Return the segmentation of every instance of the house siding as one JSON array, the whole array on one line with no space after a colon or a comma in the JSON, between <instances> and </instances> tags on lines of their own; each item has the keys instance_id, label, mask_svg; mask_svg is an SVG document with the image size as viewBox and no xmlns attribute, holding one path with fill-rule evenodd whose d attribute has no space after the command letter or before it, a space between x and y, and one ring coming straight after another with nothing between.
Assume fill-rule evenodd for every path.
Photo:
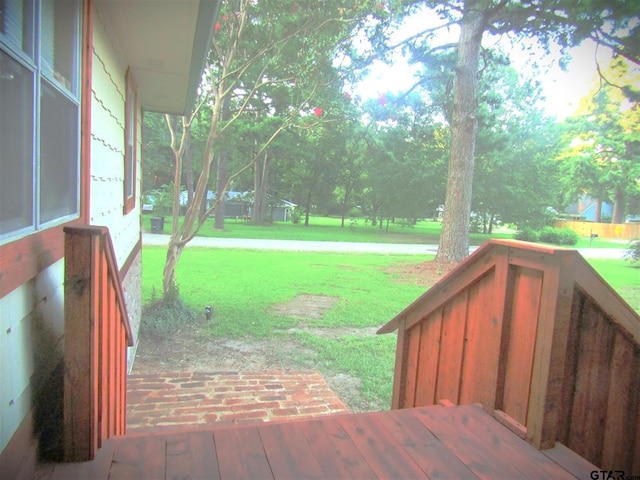
<instances>
[{"instance_id":1,"label":"house siding","mask_svg":"<svg viewBox=\"0 0 640 480\"><path fill-rule=\"evenodd\" d=\"M141 204L140 200L141 164L141 126L142 112L138 111L136 118L136 201L134 209L124 216L124 156L126 77L126 66L120 60L117 54L118 49L113 43L113 37L100 21L99 10L94 20L93 41L93 73L91 120L92 127L91 140L90 205L89 218L91 224L108 226L112 238L118 267L121 271L127 262L131 262L122 280L130 323L136 342L141 318L141 261L139 248ZM137 346L137 342L128 352L128 363L131 368Z\"/></svg>"},{"instance_id":2,"label":"house siding","mask_svg":"<svg viewBox=\"0 0 640 480\"><path fill-rule=\"evenodd\" d=\"M138 164L136 170L136 206L127 216L122 214L124 207L123 187L124 183L124 153L126 70L126 66L119 61L115 47L101 22L95 20L94 27L93 50L93 64L91 158L90 189L91 193L90 214L90 224L109 226L119 269L121 268L139 241L140 235L140 181L141 133L140 124L142 113L138 112L136 130L136 156Z\"/></svg>"},{"instance_id":3,"label":"house siding","mask_svg":"<svg viewBox=\"0 0 640 480\"><path fill-rule=\"evenodd\" d=\"M63 315L63 279L64 265L63 261L59 261L42 272L37 277L14 290L0 300L0 386L0 406L0 451L3 450L20 424L27 415L33 404L33 394L41 389L46 380L62 359L64 322Z\"/></svg>"},{"instance_id":4,"label":"house siding","mask_svg":"<svg viewBox=\"0 0 640 480\"><path fill-rule=\"evenodd\" d=\"M141 316L140 282L141 278L140 229L140 132L141 112L137 117L137 132L136 207L126 215L123 214L124 198L124 148L125 88L126 68L119 59L112 41L98 15L94 11L93 24L92 85L91 92L91 132L89 182L89 223L108 227L112 236L118 269L127 264L123 283L130 321L136 340ZM29 424L28 418L33 409L37 396L61 362L64 344L64 258L40 272L32 279L24 283L0 298L0 414L0 453L4 450L20 427ZM135 346L129 352L131 366Z\"/></svg>"}]
</instances>

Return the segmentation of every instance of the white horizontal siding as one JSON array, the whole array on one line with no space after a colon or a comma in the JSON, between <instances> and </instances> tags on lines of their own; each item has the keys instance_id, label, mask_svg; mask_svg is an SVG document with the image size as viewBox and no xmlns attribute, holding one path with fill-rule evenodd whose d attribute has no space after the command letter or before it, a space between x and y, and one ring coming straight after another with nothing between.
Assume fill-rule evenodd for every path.
<instances>
[{"instance_id":1,"label":"white horizontal siding","mask_svg":"<svg viewBox=\"0 0 640 480\"><path fill-rule=\"evenodd\" d=\"M91 180L90 189L91 193L90 220L91 224L107 226L111 233L119 269L120 269L139 240L140 190L140 134L137 138L138 161L136 193L138 197L136 208L127 215L123 215L124 201L123 195L124 183L124 146L126 71L126 66L121 64L111 39L101 22L95 21L94 30L92 105ZM140 123L138 118L138 133Z\"/></svg>"},{"instance_id":2,"label":"white horizontal siding","mask_svg":"<svg viewBox=\"0 0 640 480\"><path fill-rule=\"evenodd\" d=\"M42 272L34 280L27 282L0 299L0 386L0 406L0 451L4 448L15 431L27 414L32 404L32 394L42 388L42 383L59 363L62 359L63 341L63 280L64 264L61 260Z\"/></svg>"}]
</instances>

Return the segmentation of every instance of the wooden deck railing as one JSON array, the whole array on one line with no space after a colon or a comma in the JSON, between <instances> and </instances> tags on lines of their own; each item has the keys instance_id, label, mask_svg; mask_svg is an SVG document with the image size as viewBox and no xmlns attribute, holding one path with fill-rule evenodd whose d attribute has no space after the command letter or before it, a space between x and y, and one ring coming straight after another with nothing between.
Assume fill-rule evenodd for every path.
<instances>
[{"instance_id":1,"label":"wooden deck railing","mask_svg":"<svg viewBox=\"0 0 640 480\"><path fill-rule=\"evenodd\" d=\"M127 347L134 344L110 236L107 227L82 226L65 228L65 337L64 360L65 371L64 386L64 457L66 461L85 461L93 458L103 439L125 433Z\"/></svg>"},{"instance_id":2,"label":"wooden deck railing","mask_svg":"<svg viewBox=\"0 0 640 480\"><path fill-rule=\"evenodd\" d=\"M640 318L586 262L576 251L508 241L489 241L378 332L383 333L398 329L398 339L393 396L393 408L431 405L445 399L457 404L479 403L507 426L540 449L551 448L558 441L593 463L607 469L640 471Z\"/></svg>"}]
</instances>

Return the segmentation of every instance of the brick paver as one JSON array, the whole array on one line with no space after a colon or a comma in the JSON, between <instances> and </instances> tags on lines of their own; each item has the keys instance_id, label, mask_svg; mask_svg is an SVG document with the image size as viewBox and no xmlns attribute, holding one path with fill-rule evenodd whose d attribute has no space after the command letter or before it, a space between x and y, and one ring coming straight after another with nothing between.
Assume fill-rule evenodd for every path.
<instances>
[{"instance_id":1,"label":"brick paver","mask_svg":"<svg viewBox=\"0 0 640 480\"><path fill-rule=\"evenodd\" d=\"M241 372L186 372L146 375L138 374L128 376L127 401L127 432L149 430L159 427L178 426L194 426L220 422L232 423L249 422L262 422L349 412L348 408L330 388L320 373L313 371L291 371Z\"/></svg>"}]
</instances>

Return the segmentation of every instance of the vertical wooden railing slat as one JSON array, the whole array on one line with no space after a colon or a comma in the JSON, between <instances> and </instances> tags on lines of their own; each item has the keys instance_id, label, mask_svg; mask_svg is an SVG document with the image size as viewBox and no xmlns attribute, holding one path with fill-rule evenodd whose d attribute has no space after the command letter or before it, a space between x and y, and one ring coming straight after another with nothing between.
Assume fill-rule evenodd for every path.
<instances>
[{"instance_id":1,"label":"vertical wooden railing slat","mask_svg":"<svg viewBox=\"0 0 640 480\"><path fill-rule=\"evenodd\" d=\"M105 335L103 322L98 322L100 333L97 342L99 354L95 362L99 387L96 391L98 422L98 429L100 433L100 438L106 438L106 419L104 415L104 401L102 392L104 392L106 379L101 364L105 356ZM95 246L96 263L100 266L96 275L98 295L96 299L96 318L104 318L104 311L106 299L107 285L106 279L107 277L107 267L103 257L100 254L101 247L100 242L100 237L94 237L96 248Z\"/></svg>"},{"instance_id":2,"label":"vertical wooden railing slat","mask_svg":"<svg viewBox=\"0 0 640 480\"><path fill-rule=\"evenodd\" d=\"M105 227L65 227L65 333L64 442L64 460L69 461L86 461L94 458L96 448L100 447L103 440L116 435L124 434L126 421L126 363L127 346L133 343L123 294L108 231Z\"/></svg>"},{"instance_id":3,"label":"vertical wooden railing slat","mask_svg":"<svg viewBox=\"0 0 640 480\"><path fill-rule=\"evenodd\" d=\"M116 431L115 424L115 418L116 414L115 409L115 391L116 387L115 378L115 363L117 354L115 346L115 338L116 333L115 324L115 308L113 307L115 302L115 292L113 286L110 281L109 296L109 314L107 317L108 321L109 335L108 343L109 353L107 360L108 362L106 371L108 372L109 380L108 398L110 407L108 412L109 424L108 430L110 435L115 435Z\"/></svg>"},{"instance_id":4,"label":"vertical wooden railing slat","mask_svg":"<svg viewBox=\"0 0 640 480\"><path fill-rule=\"evenodd\" d=\"M103 274L103 269L100 254L100 242L99 237L91 236L91 251L92 265L91 276L89 280L91 287L91 297L94 324L93 347L93 360L90 366L92 373L93 380L92 401L94 408L94 424L95 448L101 448L103 435L102 432L102 421L103 423L102 410L103 406L100 394L102 387L102 373L99 367L103 355L102 346L102 340L104 336L103 329L103 325L100 320L101 316L101 303L100 290L101 284L100 280Z\"/></svg>"}]
</instances>

